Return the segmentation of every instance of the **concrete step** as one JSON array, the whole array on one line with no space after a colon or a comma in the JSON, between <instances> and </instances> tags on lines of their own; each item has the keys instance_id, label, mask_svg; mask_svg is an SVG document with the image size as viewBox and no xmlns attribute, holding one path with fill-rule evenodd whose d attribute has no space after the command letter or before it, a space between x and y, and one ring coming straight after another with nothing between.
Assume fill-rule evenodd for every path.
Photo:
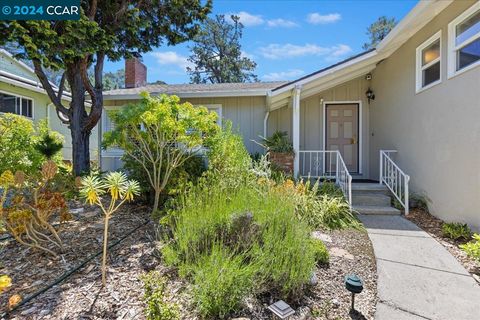
<instances>
[{"instance_id":1,"label":"concrete step","mask_svg":"<svg viewBox=\"0 0 480 320\"><path fill-rule=\"evenodd\" d=\"M372 193L368 192L362 193L356 192L352 194L352 203L355 207L356 205L363 206L378 206L387 207L391 205L391 197L387 195L380 193L375 193L377 192Z\"/></svg>"},{"instance_id":2,"label":"concrete step","mask_svg":"<svg viewBox=\"0 0 480 320\"><path fill-rule=\"evenodd\" d=\"M397 209L389 206L374 206L368 205L370 206L355 205L352 209L360 214L369 215L399 215L401 214L400 210Z\"/></svg>"},{"instance_id":3,"label":"concrete step","mask_svg":"<svg viewBox=\"0 0 480 320\"><path fill-rule=\"evenodd\" d=\"M364 194L366 193L379 194L389 195L389 191L387 187L385 185L381 185L377 183L352 183L352 193L355 194L359 193Z\"/></svg>"}]
</instances>

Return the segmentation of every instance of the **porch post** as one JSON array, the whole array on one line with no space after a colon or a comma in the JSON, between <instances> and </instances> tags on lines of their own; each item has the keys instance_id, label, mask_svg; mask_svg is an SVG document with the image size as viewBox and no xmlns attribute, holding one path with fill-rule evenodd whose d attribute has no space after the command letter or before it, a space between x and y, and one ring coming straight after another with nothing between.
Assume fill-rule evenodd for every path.
<instances>
[{"instance_id":1,"label":"porch post","mask_svg":"<svg viewBox=\"0 0 480 320\"><path fill-rule=\"evenodd\" d=\"M292 113L293 117L292 132L293 147L295 155L294 156L294 177L299 177L300 150L300 100L301 86L295 86L293 94Z\"/></svg>"}]
</instances>

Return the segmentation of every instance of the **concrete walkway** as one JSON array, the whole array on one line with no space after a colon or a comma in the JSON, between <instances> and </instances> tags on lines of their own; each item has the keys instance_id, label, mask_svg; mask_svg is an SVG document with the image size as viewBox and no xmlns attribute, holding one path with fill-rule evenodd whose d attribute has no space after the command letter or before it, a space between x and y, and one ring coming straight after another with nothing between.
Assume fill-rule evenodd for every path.
<instances>
[{"instance_id":1,"label":"concrete walkway","mask_svg":"<svg viewBox=\"0 0 480 320\"><path fill-rule=\"evenodd\" d=\"M360 219L364 224L372 241L377 262L378 282L378 301L375 319L382 320L418 320L422 319L441 320L471 320L480 319L480 287L463 267L444 247L414 224L401 216L379 216L359 215Z\"/></svg>"}]
</instances>

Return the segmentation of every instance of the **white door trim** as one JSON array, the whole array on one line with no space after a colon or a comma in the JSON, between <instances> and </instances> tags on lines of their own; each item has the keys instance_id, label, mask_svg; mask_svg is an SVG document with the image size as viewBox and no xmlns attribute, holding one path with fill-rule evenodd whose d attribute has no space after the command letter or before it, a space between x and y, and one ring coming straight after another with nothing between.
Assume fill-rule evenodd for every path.
<instances>
[{"instance_id":1,"label":"white door trim","mask_svg":"<svg viewBox=\"0 0 480 320\"><path fill-rule=\"evenodd\" d=\"M359 124L358 129L359 145L358 174L362 174L363 164L363 133L362 135L363 121L362 116L363 112L362 101L360 100L354 100L350 101L323 101L322 107L323 115L323 145L321 149L326 150L326 138L327 133L326 126L326 105L339 104L358 104L358 114Z\"/></svg>"}]
</instances>

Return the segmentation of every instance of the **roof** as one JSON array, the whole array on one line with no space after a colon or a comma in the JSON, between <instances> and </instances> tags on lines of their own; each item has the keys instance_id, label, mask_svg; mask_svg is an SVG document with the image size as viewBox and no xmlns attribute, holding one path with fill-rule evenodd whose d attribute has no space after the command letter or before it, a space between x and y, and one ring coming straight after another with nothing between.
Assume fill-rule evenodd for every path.
<instances>
[{"instance_id":1,"label":"roof","mask_svg":"<svg viewBox=\"0 0 480 320\"><path fill-rule=\"evenodd\" d=\"M272 91L275 91L287 86L291 85L315 75L319 74L323 72L334 68L338 66L340 66L355 59L363 56L373 51L375 51L375 48L372 48L372 49L365 51L350 57L337 63L333 64L329 66L314 72L292 81L283 84L273 89Z\"/></svg>"},{"instance_id":2,"label":"roof","mask_svg":"<svg viewBox=\"0 0 480 320\"><path fill-rule=\"evenodd\" d=\"M209 97L242 96L266 96L269 91L275 88L283 85L287 83L287 81L276 81L272 82L233 83L205 84L160 84L141 86L143 87L110 90L104 92L104 97L106 100L117 99L134 99L138 98L140 93L145 91L154 94L174 94L183 97Z\"/></svg>"},{"instance_id":3,"label":"roof","mask_svg":"<svg viewBox=\"0 0 480 320\"><path fill-rule=\"evenodd\" d=\"M27 72L25 73L19 74L12 69L7 69L8 71L0 69L0 81L14 85L20 87L41 93L47 94L39 80L34 70L23 62L15 58L11 53L4 49L0 49L0 56L2 55L8 58L15 64ZM62 95L62 99L71 100L71 94L67 91L65 89ZM54 92L58 92L58 88L53 82L49 81L54 91Z\"/></svg>"}]
</instances>

